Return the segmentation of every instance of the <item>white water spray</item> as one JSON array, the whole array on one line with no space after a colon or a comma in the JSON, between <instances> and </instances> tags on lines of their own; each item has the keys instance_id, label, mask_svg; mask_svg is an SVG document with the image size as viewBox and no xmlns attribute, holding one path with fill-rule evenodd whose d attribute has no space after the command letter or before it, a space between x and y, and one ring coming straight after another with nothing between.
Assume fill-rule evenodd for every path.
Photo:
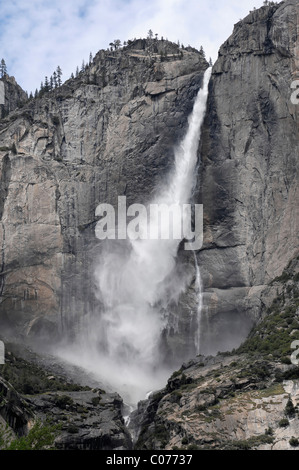
<instances>
[{"instance_id":1,"label":"white water spray","mask_svg":"<svg viewBox=\"0 0 299 470\"><path fill-rule=\"evenodd\" d=\"M194 258L196 270L196 277L195 282L198 302L196 316L196 321L197 327L195 331L195 340L194 338L196 353L198 356L200 353L200 349L201 325L202 309L203 305L202 296L202 284L200 272L200 269L197 260L195 252L194 254Z\"/></svg>"},{"instance_id":2,"label":"white water spray","mask_svg":"<svg viewBox=\"0 0 299 470\"><path fill-rule=\"evenodd\" d=\"M163 240L140 239L136 240L103 241L103 248L95 272L97 295L100 305L98 316L89 326L87 345L81 350L76 345L76 352L71 354L64 353L64 356L75 361L103 378L130 403L135 403L144 398L148 391L163 386L170 373L169 369L161 365L159 345L162 331L167 325L167 308L170 303L176 302L189 285L191 279L178 273L176 269L176 261L180 240L173 239ZM152 203L178 204L182 205L189 203L196 180L197 153L201 127L205 114L211 68L205 72L203 87L198 93L185 137L175 151L175 165L168 182ZM159 223L153 215L149 222L153 226ZM199 337L195 337L196 350L199 351ZM197 282L200 287L200 273L197 265Z\"/></svg>"}]
</instances>

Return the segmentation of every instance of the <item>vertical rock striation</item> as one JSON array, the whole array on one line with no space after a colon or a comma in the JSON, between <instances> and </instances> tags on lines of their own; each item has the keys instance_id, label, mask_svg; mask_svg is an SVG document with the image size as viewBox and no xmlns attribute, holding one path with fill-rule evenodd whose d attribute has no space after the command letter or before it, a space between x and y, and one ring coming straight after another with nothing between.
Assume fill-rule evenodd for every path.
<instances>
[{"instance_id":1,"label":"vertical rock striation","mask_svg":"<svg viewBox=\"0 0 299 470\"><path fill-rule=\"evenodd\" d=\"M96 222L95 210L99 203L109 203L117 207L117 196L127 196L127 204L148 202L154 190L158 188L173 164L173 147L184 134L195 97L202 83L204 72L208 65L202 54L195 50L183 50L169 41L139 40L124 49L113 51L100 51L86 71L40 99L32 101L0 122L0 178L2 182L0 197L0 242L2 247L1 276L0 322L15 328L23 335L35 337L75 334L86 315L99 310L99 303L95 295L93 275L93 264L98 254L94 230Z\"/></svg>"},{"instance_id":2,"label":"vertical rock striation","mask_svg":"<svg viewBox=\"0 0 299 470\"><path fill-rule=\"evenodd\" d=\"M0 121L0 240L2 251L0 270L0 321L26 336L75 335L85 317L99 309L93 282L93 263L99 255L95 233L95 209L102 201L117 206L117 196L127 196L127 204L148 202L164 180L173 162L173 147L184 134L193 103L208 64L199 52L190 48L183 50L168 41L139 40L120 50L99 52L86 71L57 89L11 113ZM204 204L205 232L203 249L197 254L204 288L204 307L202 317L202 353L212 353L239 345L261 312L261 306L270 304L275 293L268 283L281 273L298 251L298 109L291 101L291 83L298 75L298 1L288 0L277 5L263 7L252 12L235 26L233 33L220 49L210 84L210 92L200 151L202 162L199 174L197 197ZM191 356L190 313L196 311L195 286L191 284L189 290L181 297L179 326L176 307L165 355L179 348L183 356ZM180 260L187 270L193 264L193 259L182 252Z\"/></svg>"},{"instance_id":3,"label":"vertical rock striation","mask_svg":"<svg viewBox=\"0 0 299 470\"><path fill-rule=\"evenodd\" d=\"M22 106L27 102L28 98L26 93L17 83L14 77L6 75L0 79L0 118L6 117L9 113Z\"/></svg>"},{"instance_id":4,"label":"vertical rock striation","mask_svg":"<svg viewBox=\"0 0 299 470\"><path fill-rule=\"evenodd\" d=\"M298 145L299 141L298 124L298 107L291 102L291 84L298 73L298 36L299 6L297 1L289 0L276 5L263 7L250 13L247 17L235 25L233 33L220 49L218 59L213 68L207 114L202 142L202 170L200 175L201 199L204 205L205 221L205 246L198 256L205 288L204 335L202 341L204 353L230 349L238 345L247 333L253 321L258 318L262 304L272 302L273 292L265 286L273 279L278 276L298 252L298 197Z\"/></svg>"}]
</instances>

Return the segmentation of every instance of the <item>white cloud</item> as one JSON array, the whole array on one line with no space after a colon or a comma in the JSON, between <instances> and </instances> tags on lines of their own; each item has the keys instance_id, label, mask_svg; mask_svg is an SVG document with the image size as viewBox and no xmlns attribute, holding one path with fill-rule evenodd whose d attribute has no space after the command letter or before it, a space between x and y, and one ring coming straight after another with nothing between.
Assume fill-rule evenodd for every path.
<instances>
[{"instance_id":1,"label":"white cloud","mask_svg":"<svg viewBox=\"0 0 299 470\"><path fill-rule=\"evenodd\" d=\"M195 0L63 0L51 0L17 0L5 1L1 0L0 5L0 54L6 61L9 73L15 76L18 82L27 91L36 90L46 75L50 76L59 64L62 68L65 80L75 71L77 64L80 68L83 59L87 61L91 51L94 55L100 48L107 48L110 42L118 38L122 41L136 37L145 37L149 29L168 39L197 47L203 46L208 56L216 59L219 47L232 32L234 23L247 14L254 6L258 7L262 5L262 0Z\"/></svg>"}]
</instances>

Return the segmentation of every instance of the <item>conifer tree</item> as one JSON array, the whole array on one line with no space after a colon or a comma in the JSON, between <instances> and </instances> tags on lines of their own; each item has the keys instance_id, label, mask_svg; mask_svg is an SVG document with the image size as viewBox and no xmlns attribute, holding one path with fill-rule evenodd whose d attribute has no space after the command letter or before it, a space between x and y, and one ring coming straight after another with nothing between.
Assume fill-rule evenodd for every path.
<instances>
[{"instance_id":1,"label":"conifer tree","mask_svg":"<svg viewBox=\"0 0 299 470\"><path fill-rule=\"evenodd\" d=\"M62 84L61 75L62 77L62 71L59 65L56 70L57 76L57 85L60 87Z\"/></svg>"},{"instance_id":2,"label":"conifer tree","mask_svg":"<svg viewBox=\"0 0 299 470\"><path fill-rule=\"evenodd\" d=\"M43 87L45 92L48 92L50 89L48 77L46 75L44 83L44 87Z\"/></svg>"},{"instance_id":3,"label":"conifer tree","mask_svg":"<svg viewBox=\"0 0 299 470\"><path fill-rule=\"evenodd\" d=\"M57 88L58 85L57 80L57 74L55 70L53 73L53 84L54 88Z\"/></svg>"},{"instance_id":4,"label":"conifer tree","mask_svg":"<svg viewBox=\"0 0 299 470\"><path fill-rule=\"evenodd\" d=\"M42 81L41 83L39 92L39 96L42 96L44 92L44 85Z\"/></svg>"},{"instance_id":5,"label":"conifer tree","mask_svg":"<svg viewBox=\"0 0 299 470\"><path fill-rule=\"evenodd\" d=\"M2 58L0 65L0 74L1 78L2 78L7 75L7 68L5 60Z\"/></svg>"},{"instance_id":6,"label":"conifer tree","mask_svg":"<svg viewBox=\"0 0 299 470\"><path fill-rule=\"evenodd\" d=\"M205 57L205 53L202 45L200 48L200 52L203 56L204 57Z\"/></svg>"}]
</instances>

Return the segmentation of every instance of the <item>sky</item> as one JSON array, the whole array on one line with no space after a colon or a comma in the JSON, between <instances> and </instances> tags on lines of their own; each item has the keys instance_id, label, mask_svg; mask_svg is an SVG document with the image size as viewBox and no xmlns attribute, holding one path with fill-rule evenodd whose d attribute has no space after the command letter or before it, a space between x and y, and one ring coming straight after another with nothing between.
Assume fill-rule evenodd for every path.
<instances>
[{"instance_id":1,"label":"sky","mask_svg":"<svg viewBox=\"0 0 299 470\"><path fill-rule=\"evenodd\" d=\"M146 37L150 29L156 34L172 41L198 48L202 45L208 59L217 60L219 47L232 33L234 24L247 15L254 7L259 8L264 0L86 0L0 0L0 60L4 57L9 75L14 76L23 89L29 93L38 89L45 76L50 77L59 65L63 71L62 80L67 80L77 67L81 68L82 61L88 62L90 53L94 56L100 49L106 49L112 41L119 38L122 42L135 38Z\"/></svg>"}]
</instances>

